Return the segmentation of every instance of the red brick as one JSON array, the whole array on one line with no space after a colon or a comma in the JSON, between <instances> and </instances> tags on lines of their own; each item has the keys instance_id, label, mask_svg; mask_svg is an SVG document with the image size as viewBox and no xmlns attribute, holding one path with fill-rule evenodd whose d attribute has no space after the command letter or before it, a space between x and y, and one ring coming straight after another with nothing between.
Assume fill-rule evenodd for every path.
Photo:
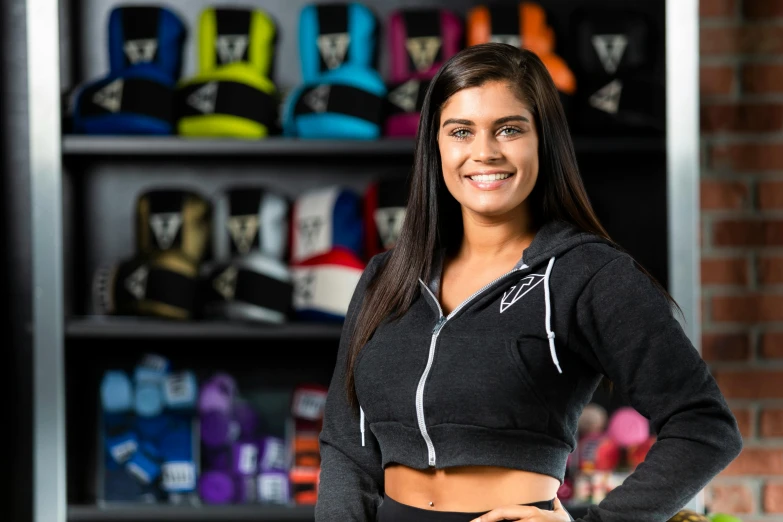
<instances>
[{"instance_id":1,"label":"red brick","mask_svg":"<svg viewBox=\"0 0 783 522\"><path fill-rule=\"evenodd\" d=\"M733 66L701 66L700 71L700 93L705 96L714 95L726 95L734 92L736 80L735 69Z\"/></svg>"},{"instance_id":2,"label":"red brick","mask_svg":"<svg viewBox=\"0 0 783 522\"><path fill-rule=\"evenodd\" d=\"M743 90L748 93L762 94L783 92L783 65L779 64L762 64L754 63L743 65L741 74Z\"/></svg>"},{"instance_id":3,"label":"red brick","mask_svg":"<svg viewBox=\"0 0 783 522\"><path fill-rule=\"evenodd\" d=\"M711 512L736 513L754 513L753 493L747 485L716 485L709 486L709 506Z\"/></svg>"},{"instance_id":4,"label":"red brick","mask_svg":"<svg viewBox=\"0 0 783 522\"><path fill-rule=\"evenodd\" d=\"M783 358L783 332L767 332L762 335L761 342L761 356L768 359Z\"/></svg>"},{"instance_id":5,"label":"red brick","mask_svg":"<svg viewBox=\"0 0 783 522\"><path fill-rule=\"evenodd\" d=\"M772 475L783 474L783 449L751 448L745 446L740 455L720 474L725 476L748 475Z\"/></svg>"},{"instance_id":6,"label":"red brick","mask_svg":"<svg viewBox=\"0 0 783 522\"><path fill-rule=\"evenodd\" d=\"M746 323L770 322L783 321L783 294L750 294L738 296L714 296L711 301L712 315L713 320L717 322ZM783 380L780 387L783 393Z\"/></svg>"},{"instance_id":7,"label":"red brick","mask_svg":"<svg viewBox=\"0 0 783 522\"><path fill-rule=\"evenodd\" d=\"M739 209L744 207L748 196L748 188L746 184L740 181L728 180L720 180L702 179L700 186L700 204L702 210L722 210Z\"/></svg>"},{"instance_id":8,"label":"red brick","mask_svg":"<svg viewBox=\"0 0 783 522\"><path fill-rule=\"evenodd\" d=\"M759 103L741 103L737 104L721 104L702 106L701 111L701 128L703 132L772 132L783 130L783 104Z\"/></svg>"},{"instance_id":9,"label":"red brick","mask_svg":"<svg viewBox=\"0 0 783 522\"><path fill-rule=\"evenodd\" d=\"M759 281L760 284L783 284L783 257L768 256L761 258L758 265Z\"/></svg>"},{"instance_id":10,"label":"red brick","mask_svg":"<svg viewBox=\"0 0 783 522\"><path fill-rule=\"evenodd\" d=\"M753 429L752 412L746 409L732 409L732 412L735 417L737 421L738 427L743 438L748 438L752 437L753 433Z\"/></svg>"},{"instance_id":11,"label":"red brick","mask_svg":"<svg viewBox=\"0 0 783 522\"><path fill-rule=\"evenodd\" d=\"M783 17L783 0L744 0L743 5L743 13L746 18L751 19L767 19L775 17Z\"/></svg>"},{"instance_id":12,"label":"red brick","mask_svg":"<svg viewBox=\"0 0 783 522\"><path fill-rule=\"evenodd\" d=\"M718 259L702 259L701 266L701 278L702 284L748 285L748 263L746 258L720 258Z\"/></svg>"},{"instance_id":13,"label":"red brick","mask_svg":"<svg viewBox=\"0 0 783 522\"><path fill-rule=\"evenodd\" d=\"M781 383L783 379L783 371L722 371L715 370L714 376L724 396L729 399L750 399L773 398L783 398L783 387ZM780 452L783 456L783 448Z\"/></svg>"},{"instance_id":14,"label":"red brick","mask_svg":"<svg viewBox=\"0 0 783 522\"><path fill-rule=\"evenodd\" d=\"M713 242L715 246L783 246L783 220L728 219L715 222L713 226Z\"/></svg>"},{"instance_id":15,"label":"red brick","mask_svg":"<svg viewBox=\"0 0 783 522\"><path fill-rule=\"evenodd\" d=\"M741 143L739 144L727 144L713 146L711 150L711 165L715 170L753 171L783 170L783 143Z\"/></svg>"},{"instance_id":16,"label":"red brick","mask_svg":"<svg viewBox=\"0 0 783 522\"><path fill-rule=\"evenodd\" d=\"M783 209L783 181L763 181L759 183L758 191L759 207L762 210L778 210Z\"/></svg>"},{"instance_id":17,"label":"red brick","mask_svg":"<svg viewBox=\"0 0 783 522\"><path fill-rule=\"evenodd\" d=\"M706 362L727 361L740 361L748 359L750 352L749 337L747 333L727 334L713 334L702 334L701 353L702 357Z\"/></svg>"},{"instance_id":18,"label":"red brick","mask_svg":"<svg viewBox=\"0 0 783 522\"><path fill-rule=\"evenodd\" d=\"M730 27L703 27L700 31L700 52L701 56L712 55L759 54L775 54L783 50L783 26L773 25L743 25Z\"/></svg>"},{"instance_id":19,"label":"red brick","mask_svg":"<svg viewBox=\"0 0 783 522\"><path fill-rule=\"evenodd\" d=\"M760 420L760 435L763 437L783 437L783 409L766 409L761 413Z\"/></svg>"},{"instance_id":20,"label":"red brick","mask_svg":"<svg viewBox=\"0 0 783 522\"><path fill-rule=\"evenodd\" d=\"M699 5L699 15L703 18L728 17L732 17L736 12L736 0L700 0Z\"/></svg>"},{"instance_id":21,"label":"red brick","mask_svg":"<svg viewBox=\"0 0 783 522\"><path fill-rule=\"evenodd\" d=\"M763 492L763 508L765 513L783 513L783 483L777 482L770 482L765 485Z\"/></svg>"}]
</instances>

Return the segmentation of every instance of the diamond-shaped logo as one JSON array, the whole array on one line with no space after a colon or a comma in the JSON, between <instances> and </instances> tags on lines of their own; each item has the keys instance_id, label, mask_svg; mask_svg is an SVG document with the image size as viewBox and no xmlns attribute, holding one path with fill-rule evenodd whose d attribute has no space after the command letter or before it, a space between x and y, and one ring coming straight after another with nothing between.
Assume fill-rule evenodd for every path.
<instances>
[{"instance_id":1,"label":"diamond-shaped logo","mask_svg":"<svg viewBox=\"0 0 783 522\"><path fill-rule=\"evenodd\" d=\"M592 38L592 43L601 62L605 70L609 74L614 74L618 68L628 44L628 38L622 34L609 34L605 35L594 35Z\"/></svg>"},{"instance_id":2,"label":"diamond-shaped logo","mask_svg":"<svg viewBox=\"0 0 783 522\"><path fill-rule=\"evenodd\" d=\"M418 99L418 95L420 86L420 80L413 79L404 83L389 93L389 100L406 112L416 112L416 103Z\"/></svg>"},{"instance_id":3,"label":"diamond-shaped logo","mask_svg":"<svg viewBox=\"0 0 783 522\"><path fill-rule=\"evenodd\" d=\"M442 39L439 37L415 37L406 39L406 47L418 72L423 72L429 70L432 66L439 50L442 44Z\"/></svg>"},{"instance_id":4,"label":"diamond-shaped logo","mask_svg":"<svg viewBox=\"0 0 783 522\"><path fill-rule=\"evenodd\" d=\"M219 83L214 81L207 83L188 96L187 103L201 112L205 114L211 114L215 112Z\"/></svg>"},{"instance_id":5,"label":"diamond-shaped logo","mask_svg":"<svg viewBox=\"0 0 783 522\"><path fill-rule=\"evenodd\" d=\"M501 300L500 309L501 314L514 304L530 291L543 281L545 277L543 274L531 274L521 280L513 287L506 292Z\"/></svg>"},{"instance_id":6,"label":"diamond-shaped logo","mask_svg":"<svg viewBox=\"0 0 783 522\"><path fill-rule=\"evenodd\" d=\"M124 84L124 80L120 79L117 79L104 87L93 95L92 102L115 114L121 107Z\"/></svg>"},{"instance_id":7,"label":"diamond-shaped logo","mask_svg":"<svg viewBox=\"0 0 783 522\"><path fill-rule=\"evenodd\" d=\"M315 113L322 113L327 110L330 92L330 85L324 84L313 89L305 95L304 101Z\"/></svg>"},{"instance_id":8,"label":"diamond-shaped logo","mask_svg":"<svg viewBox=\"0 0 783 522\"><path fill-rule=\"evenodd\" d=\"M163 250L168 250L174 242L182 224L182 217L180 213L176 212L169 212L165 213L150 214L150 226L152 230L159 248Z\"/></svg>"},{"instance_id":9,"label":"diamond-shaped logo","mask_svg":"<svg viewBox=\"0 0 783 522\"><path fill-rule=\"evenodd\" d=\"M377 229L382 242L385 249L391 249L396 243L399 237L406 211L406 207L389 207L376 209L374 217Z\"/></svg>"},{"instance_id":10,"label":"diamond-shaped logo","mask_svg":"<svg viewBox=\"0 0 783 522\"><path fill-rule=\"evenodd\" d=\"M217 277L213 281L213 287L225 300L229 301L233 300L235 295L238 271L235 266L230 266Z\"/></svg>"},{"instance_id":11,"label":"diamond-shaped logo","mask_svg":"<svg viewBox=\"0 0 783 522\"><path fill-rule=\"evenodd\" d=\"M621 80L617 79L602 88L591 96L589 100L590 105L599 110L612 114L616 114L618 111L622 93L623 85Z\"/></svg>"},{"instance_id":12,"label":"diamond-shaped logo","mask_svg":"<svg viewBox=\"0 0 783 522\"><path fill-rule=\"evenodd\" d=\"M129 40L124 43L123 49L131 64L151 62L154 58L158 48L158 39L138 39L136 40Z\"/></svg>"},{"instance_id":13,"label":"diamond-shaped logo","mask_svg":"<svg viewBox=\"0 0 783 522\"><path fill-rule=\"evenodd\" d=\"M334 69L341 65L345 59L350 42L350 35L347 33L320 34L317 39L317 46L326 66L330 69Z\"/></svg>"},{"instance_id":14,"label":"diamond-shaped logo","mask_svg":"<svg viewBox=\"0 0 783 522\"><path fill-rule=\"evenodd\" d=\"M260 221L258 215L237 215L229 218L227 225L229 232L238 252L242 254L247 254L252 246L260 225Z\"/></svg>"},{"instance_id":15,"label":"diamond-shaped logo","mask_svg":"<svg viewBox=\"0 0 783 522\"><path fill-rule=\"evenodd\" d=\"M294 280L295 300L301 303L306 304L312 301L314 295L315 277L315 273L311 270L300 273Z\"/></svg>"},{"instance_id":16,"label":"diamond-shaped logo","mask_svg":"<svg viewBox=\"0 0 783 522\"><path fill-rule=\"evenodd\" d=\"M221 35L216 38L216 51L222 65L238 62L243 59L249 43L249 39L247 35L241 34L236 35Z\"/></svg>"},{"instance_id":17,"label":"diamond-shaped logo","mask_svg":"<svg viewBox=\"0 0 783 522\"><path fill-rule=\"evenodd\" d=\"M138 301L144 298L146 294L146 289L149 271L148 265L141 265L125 279L125 287L131 295L133 295Z\"/></svg>"}]
</instances>

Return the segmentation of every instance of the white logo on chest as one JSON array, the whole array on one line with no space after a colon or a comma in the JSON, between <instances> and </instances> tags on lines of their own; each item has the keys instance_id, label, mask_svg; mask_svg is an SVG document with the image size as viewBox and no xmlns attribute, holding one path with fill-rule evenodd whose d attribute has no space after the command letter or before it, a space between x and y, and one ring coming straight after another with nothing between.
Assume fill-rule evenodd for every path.
<instances>
[{"instance_id":1,"label":"white logo on chest","mask_svg":"<svg viewBox=\"0 0 783 522\"><path fill-rule=\"evenodd\" d=\"M507 291L504 295L500 305L500 313L502 313L523 297L525 295L543 281L545 276L542 274L531 274L521 280L513 287Z\"/></svg>"}]
</instances>

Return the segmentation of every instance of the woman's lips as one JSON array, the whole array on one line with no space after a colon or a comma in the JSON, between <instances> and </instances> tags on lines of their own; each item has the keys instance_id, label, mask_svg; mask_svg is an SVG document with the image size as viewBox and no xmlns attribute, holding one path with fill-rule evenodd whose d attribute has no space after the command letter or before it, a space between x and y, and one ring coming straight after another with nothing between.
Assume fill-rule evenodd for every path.
<instances>
[{"instance_id":1,"label":"woman's lips","mask_svg":"<svg viewBox=\"0 0 783 522\"><path fill-rule=\"evenodd\" d=\"M513 174L504 179L489 181L478 181L474 180L469 177L465 178L472 186L480 190L495 190L507 183L512 179L514 175Z\"/></svg>"}]
</instances>

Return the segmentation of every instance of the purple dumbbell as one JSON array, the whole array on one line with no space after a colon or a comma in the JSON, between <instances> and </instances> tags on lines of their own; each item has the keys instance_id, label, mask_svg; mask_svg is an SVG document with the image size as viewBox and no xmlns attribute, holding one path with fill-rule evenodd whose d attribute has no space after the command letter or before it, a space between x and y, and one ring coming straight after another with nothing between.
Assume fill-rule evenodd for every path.
<instances>
[{"instance_id":1,"label":"purple dumbbell","mask_svg":"<svg viewBox=\"0 0 783 522\"><path fill-rule=\"evenodd\" d=\"M276 471L285 471L288 469L287 462L285 440L276 437L269 436L262 438L259 448L259 471L262 473Z\"/></svg>"},{"instance_id":2,"label":"purple dumbbell","mask_svg":"<svg viewBox=\"0 0 783 522\"><path fill-rule=\"evenodd\" d=\"M219 471L209 471L202 474L199 481L199 493L202 501L208 504L228 504L232 502L235 496L235 483L233 478L227 473Z\"/></svg>"},{"instance_id":3,"label":"purple dumbbell","mask_svg":"<svg viewBox=\"0 0 783 522\"><path fill-rule=\"evenodd\" d=\"M256 443L248 442L235 442L232 447L232 471L235 475L240 476L254 475L257 473L258 463L259 448Z\"/></svg>"},{"instance_id":4,"label":"purple dumbbell","mask_svg":"<svg viewBox=\"0 0 783 522\"><path fill-rule=\"evenodd\" d=\"M223 447L232 443L238 439L241 429L238 424L234 420L230 413L214 410L205 413L201 415L201 438L204 445L211 448Z\"/></svg>"},{"instance_id":5,"label":"purple dumbbell","mask_svg":"<svg viewBox=\"0 0 783 522\"><path fill-rule=\"evenodd\" d=\"M213 411L228 413L232 411L234 400L237 394L237 388L236 383L232 377L224 373L220 373L215 375L202 386L199 396L198 405L199 410L202 414Z\"/></svg>"}]
</instances>

